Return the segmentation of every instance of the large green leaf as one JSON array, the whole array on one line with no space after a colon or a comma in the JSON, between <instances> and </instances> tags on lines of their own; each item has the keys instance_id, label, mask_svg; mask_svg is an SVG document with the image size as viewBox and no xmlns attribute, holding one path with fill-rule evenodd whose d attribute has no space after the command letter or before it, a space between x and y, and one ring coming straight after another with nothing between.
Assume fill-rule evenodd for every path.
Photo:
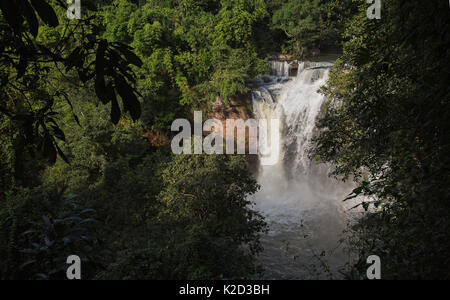
<instances>
[{"instance_id":1,"label":"large green leaf","mask_svg":"<svg viewBox=\"0 0 450 300\"><path fill-rule=\"evenodd\" d=\"M111 98L111 120L115 125L118 124L119 120L120 120L121 114L120 108L118 104L117 99L113 98L112 100Z\"/></svg>"},{"instance_id":2,"label":"large green leaf","mask_svg":"<svg viewBox=\"0 0 450 300\"><path fill-rule=\"evenodd\" d=\"M130 113L130 114L133 120L136 121L140 118L141 114L141 108L140 103L135 95L133 90L128 84L121 80L116 81L117 91L122 99L125 111L131 112Z\"/></svg>"},{"instance_id":3,"label":"large green leaf","mask_svg":"<svg viewBox=\"0 0 450 300\"><path fill-rule=\"evenodd\" d=\"M24 11L25 17L29 26L30 31L33 36L36 37L38 33L39 23L35 14L34 10L28 1L29 0L22 0L21 2Z\"/></svg>"},{"instance_id":4,"label":"large green leaf","mask_svg":"<svg viewBox=\"0 0 450 300\"><path fill-rule=\"evenodd\" d=\"M138 67L140 67L144 64L143 63L139 57L132 51L134 49L122 43L114 43L113 45L120 53L124 55L127 60L127 62L134 65Z\"/></svg>"},{"instance_id":5,"label":"large green leaf","mask_svg":"<svg viewBox=\"0 0 450 300\"><path fill-rule=\"evenodd\" d=\"M59 25L59 22L56 14L54 10L46 1L42 0L31 0L31 3L43 21L48 25L52 27L55 27Z\"/></svg>"}]
</instances>

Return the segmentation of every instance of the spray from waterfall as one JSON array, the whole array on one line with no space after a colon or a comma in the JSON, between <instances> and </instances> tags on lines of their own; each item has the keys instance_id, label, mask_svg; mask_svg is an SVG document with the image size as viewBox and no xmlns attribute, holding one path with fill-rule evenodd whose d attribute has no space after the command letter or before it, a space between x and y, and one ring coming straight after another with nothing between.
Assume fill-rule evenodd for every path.
<instances>
[{"instance_id":1,"label":"spray from waterfall","mask_svg":"<svg viewBox=\"0 0 450 300\"><path fill-rule=\"evenodd\" d=\"M335 248L346 223L342 201L351 190L351 186L330 178L328 175L331 170L331 166L317 164L310 159L309 153L313 146L313 138L317 131L315 124L326 98L318 91L327 81L332 64L327 62L299 62L297 76L291 78L295 64L286 62L271 62L272 71L270 76L265 76L256 80L258 87L253 90L253 105L256 118L276 118L281 120L280 133L279 162L272 166L261 166L257 177L262 189L255 195L256 208L265 216L270 228L269 235L263 238L264 252L261 259L273 278L309 278L307 265L313 263L316 253L329 253L330 263L337 266L342 262L343 258L330 250Z\"/></svg>"}]
</instances>

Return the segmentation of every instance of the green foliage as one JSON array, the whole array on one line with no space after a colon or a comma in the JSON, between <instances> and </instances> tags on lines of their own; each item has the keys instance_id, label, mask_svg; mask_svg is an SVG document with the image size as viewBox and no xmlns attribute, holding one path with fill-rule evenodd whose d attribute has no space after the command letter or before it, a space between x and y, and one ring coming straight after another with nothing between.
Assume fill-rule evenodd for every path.
<instances>
[{"instance_id":1,"label":"green foliage","mask_svg":"<svg viewBox=\"0 0 450 300\"><path fill-rule=\"evenodd\" d=\"M149 148L148 144L142 137L142 131L139 125L129 120L123 119L116 127L109 121L109 106L98 107L90 101L94 101L93 96L88 94L81 97L73 109L80 115L79 121L80 125L73 119L68 108L62 107L61 115L67 115L63 121L64 125L62 128L65 132L67 137L67 141L62 148L70 162L70 164L60 161L49 167L43 172L42 177L43 181L48 184L65 184L70 187L70 191L75 193L82 191L87 188L97 186L101 181L106 168L109 164L122 158L133 159L140 159ZM75 95L72 95L76 100L79 96Z\"/></svg>"},{"instance_id":2,"label":"green foliage","mask_svg":"<svg viewBox=\"0 0 450 300\"><path fill-rule=\"evenodd\" d=\"M98 264L99 258L94 251L98 246L96 237L92 235L92 227L89 225L97 222L93 215L96 211L92 209L83 209L79 208L75 201L77 195L73 195L67 198L63 198L64 188L59 192L54 192L50 199L50 205L47 209L47 214L42 216L41 222L32 222L32 228L21 234L32 237L27 238L33 242L20 251L27 256L27 260L19 267L26 270L32 280L34 278L33 273L37 278L46 280L51 279L65 279L67 266L66 262L68 257L74 254L80 257L83 264L84 275L89 277L89 271L91 267Z\"/></svg>"},{"instance_id":3,"label":"green foliage","mask_svg":"<svg viewBox=\"0 0 450 300\"><path fill-rule=\"evenodd\" d=\"M113 5L104 9L106 37L115 41L129 42L143 59L144 66L137 72L139 77L138 86L145 99L143 121L154 128L168 129L167 114L183 114L183 106L189 108L203 107L220 95L224 99L248 91L245 83L265 71L266 66L258 50L257 43L254 39L254 32L264 29L258 27L267 15L265 1L231 0L198 2L182 0L176 1L148 1L141 7L124 0L113 1Z\"/></svg>"},{"instance_id":4,"label":"green foliage","mask_svg":"<svg viewBox=\"0 0 450 300\"><path fill-rule=\"evenodd\" d=\"M45 0L6 0L1 2L0 34L2 41L0 49L1 62L0 67L0 113L18 122L23 142L31 153L42 152L50 163L55 163L58 155L64 160L68 161L56 140L65 141L65 137L54 118L56 114L53 110L55 102L66 102L73 106L65 91L59 89L50 82L52 68L64 75L74 69L78 76L77 80L85 84L94 79L96 95L105 104L112 102L111 120L116 124L121 115L118 105L115 90L120 94L124 110L129 112L135 121L140 117L141 109L133 86L136 80L130 65L142 66L142 62L131 50L130 46L119 43L111 43L96 36L98 31L96 24L92 21L94 16L74 22L67 21L61 26L54 8ZM38 36L42 27L37 16L48 26L56 30L60 29L62 33L58 35L55 31L45 31L47 37L52 33L50 41ZM57 1L60 7L66 8L64 1Z\"/></svg>"},{"instance_id":5,"label":"green foliage","mask_svg":"<svg viewBox=\"0 0 450 300\"><path fill-rule=\"evenodd\" d=\"M20 266L26 259L24 254L20 252L29 242L28 238L22 235L29 227L31 222L45 214L46 209L50 203L49 196L49 189L45 188L40 188L33 190L25 190L20 194L16 196L12 195L7 195L0 203L0 226L1 236L0 251L2 259L0 263L0 274L2 279L16 279L21 278L21 271Z\"/></svg>"},{"instance_id":6,"label":"green foliage","mask_svg":"<svg viewBox=\"0 0 450 300\"><path fill-rule=\"evenodd\" d=\"M319 0L298 1L294 0L287 2L278 10L274 13L273 22L279 30L283 30L288 37L291 38L294 45L292 45L292 50L297 54L301 56L306 55L305 50L312 48L319 39L319 30L318 26L319 14Z\"/></svg>"},{"instance_id":7,"label":"green foliage","mask_svg":"<svg viewBox=\"0 0 450 300\"><path fill-rule=\"evenodd\" d=\"M37 279L64 278L65 262L69 255L76 253L83 257L87 267L93 253L95 238L88 233L93 231L87 226L96 219L91 218L92 210L85 210L78 207L74 196L69 198L63 198L64 189L60 191L53 190L46 187L41 187L33 189L26 189L16 195L8 195L0 204L0 234L1 238L0 251L2 258L0 265L0 279Z\"/></svg>"},{"instance_id":8,"label":"green foliage","mask_svg":"<svg viewBox=\"0 0 450 300\"><path fill-rule=\"evenodd\" d=\"M450 63L448 47L450 40L450 33L448 25L448 3L415 2L390 0L383 1L382 20L369 20L366 16L366 7L361 5L360 13L352 20L347 30L343 56L337 63L330 78L329 85L323 91L331 100L318 124L323 130L318 140L317 153L322 160L336 164L336 174L347 176L353 175L363 183L351 196L364 195L369 199L362 205L370 212L355 229L361 238L355 242L361 251L361 260L358 266L362 272L365 265L363 258L371 254L379 255L383 263L383 278L448 279L448 255L450 248L448 234L450 228L449 217L450 174L448 168L449 159L450 99L446 66Z\"/></svg>"},{"instance_id":9,"label":"green foliage","mask_svg":"<svg viewBox=\"0 0 450 300\"><path fill-rule=\"evenodd\" d=\"M163 220L171 220L183 226L187 224L204 225L214 229L212 236L219 238L225 236L234 240L228 247L238 246L242 243L249 244L252 253L259 251L260 247L257 237L264 224L260 215L249 208L252 203L248 200L248 196L254 194L259 188L255 180L251 175L247 167L244 157L216 155L177 156L162 173L162 178L166 185L158 197L164 208L159 217Z\"/></svg>"},{"instance_id":10,"label":"green foliage","mask_svg":"<svg viewBox=\"0 0 450 300\"><path fill-rule=\"evenodd\" d=\"M357 1L350 0L340 1L337 0L333 1L309 0L302 1L294 0L284 0L279 3L274 4L272 20L273 28L281 31L287 38L285 39L284 52L295 55L301 58L310 56L314 48L323 49L329 49L340 48L340 44L341 40L340 35L343 31L346 22L346 18L350 18L355 13L357 6Z\"/></svg>"},{"instance_id":11,"label":"green foliage","mask_svg":"<svg viewBox=\"0 0 450 300\"><path fill-rule=\"evenodd\" d=\"M259 234L265 227L262 217L248 206L252 203L246 198L257 190L257 184L250 174L242 157L198 155L194 156L179 156L166 163L156 170L142 165L132 173L124 173L122 167L106 177L105 186L102 191L116 196L110 200L116 205L123 207L114 214L128 212L125 220L132 221L129 225L113 226L115 233L114 244L123 240L113 262L109 264L110 269L99 277L111 279L218 279L224 277L248 277L258 271L254 264L253 255L260 251ZM154 187L154 191L160 190L159 194L151 194L152 186L148 184L148 178L142 174L160 174L160 182ZM126 208L120 203L127 198ZM129 192L136 196L129 199ZM130 184L134 185L130 192Z\"/></svg>"}]
</instances>

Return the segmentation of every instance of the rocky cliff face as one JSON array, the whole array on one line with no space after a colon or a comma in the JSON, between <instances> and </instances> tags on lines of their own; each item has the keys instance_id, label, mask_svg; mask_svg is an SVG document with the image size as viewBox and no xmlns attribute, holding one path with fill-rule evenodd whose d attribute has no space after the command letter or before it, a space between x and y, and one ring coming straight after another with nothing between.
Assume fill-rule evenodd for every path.
<instances>
[{"instance_id":1,"label":"rocky cliff face","mask_svg":"<svg viewBox=\"0 0 450 300\"><path fill-rule=\"evenodd\" d=\"M208 115L209 118L213 118L221 121L223 128L223 135L224 139L233 138L235 141L235 146L237 143L237 129L230 133L226 129L226 124L227 120L236 120L240 119L246 121L249 119L254 118L253 111L251 94L250 93L247 95L241 95L237 97L230 98L227 103L219 97L217 97L215 103L212 105L210 113ZM259 166L258 159L258 155L253 155L247 154L247 159L249 163L249 167L252 172L256 172ZM249 139L249 132L247 129L245 134L246 144L246 153L250 152L248 143Z\"/></svg>"},{"instance_id":2,"label":"rocky cliff face","mask_svg":"<svg viewBox=\"0 0 450 300\"><path fill-rule=\"evenodd\" d=\"M229 119L238 120L236 119L241 119L245 121L253 117L251 95L243 95L236 98L230 98L226 104L224 100L219 97L217 97L215 102L212 107L209 117L221 120L225 130L226 126L226 120ZM230 136L234 133L231 133L224 132L224 136Z\"/></svg>"}]
</instances>

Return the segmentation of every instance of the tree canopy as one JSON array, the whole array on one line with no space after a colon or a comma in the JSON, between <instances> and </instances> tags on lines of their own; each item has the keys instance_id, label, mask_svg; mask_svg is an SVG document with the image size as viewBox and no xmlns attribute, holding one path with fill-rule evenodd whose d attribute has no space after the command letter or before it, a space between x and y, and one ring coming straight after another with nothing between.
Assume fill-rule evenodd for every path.
<instances>
[{"instance_id":1,"label":"tree canopy","mask_svg":"<svg viewBox=\"0 0 450 300\"><path fill-rule=\"evenodd\" d=\"M363 195L369 198L362 206L372 212L364 218L355 229L361 236L359 243L362 258L374 252L382 254L381 260L389 262L384 268L384 278L434 278L438 279L449 278L444 262L449 250L448 229L450 173L448 167L449 153L450 99L447 67L450 61L448 48L450 41L448 3L427 2L391 1L383 1L382 20L369 20L366 16L366 6L361 6L360 13L352 21L344 33L348 40L344 45L343 56L337 61L327 87L322 90L329 99L323 118L318 123L323 130L317 141L318 145L316 152L321 160L335 163L337 175L356 176L361 183L352 196ZM361 260L359 266L362 271L366 263Z\"/></svg>"}]
</instances>

